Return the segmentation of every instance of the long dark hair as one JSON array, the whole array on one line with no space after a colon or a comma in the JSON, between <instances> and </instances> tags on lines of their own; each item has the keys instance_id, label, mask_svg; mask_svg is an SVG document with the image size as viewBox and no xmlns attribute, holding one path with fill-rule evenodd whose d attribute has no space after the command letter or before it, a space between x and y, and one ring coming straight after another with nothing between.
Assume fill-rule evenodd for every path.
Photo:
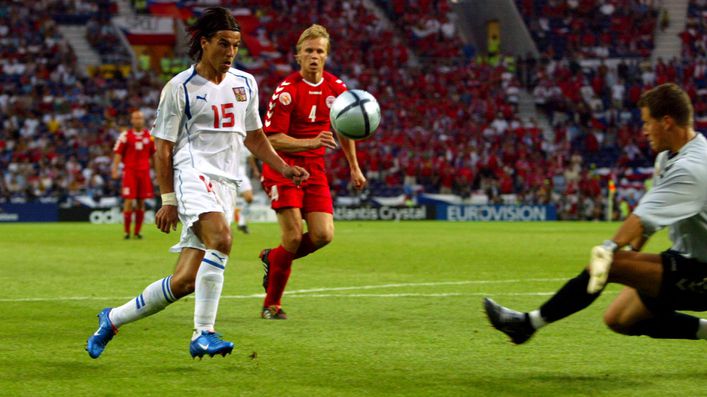
<instances>
[{"instance_id":1,"label":"long dark hair","mask_svg":"<svg viewBox=\"0 0 707 397\"><path fill-rule=\"evenodd\" d=\"M186 29L191 38L189 44L189 56L198 62L201 59L203 51L201 47L201 38L203 37L208 40L215 35L218 31L225 30L240 32L240 26L229 10L221 7L210 7L205 10L195 23Z\"/></svg>"}]
</instances>

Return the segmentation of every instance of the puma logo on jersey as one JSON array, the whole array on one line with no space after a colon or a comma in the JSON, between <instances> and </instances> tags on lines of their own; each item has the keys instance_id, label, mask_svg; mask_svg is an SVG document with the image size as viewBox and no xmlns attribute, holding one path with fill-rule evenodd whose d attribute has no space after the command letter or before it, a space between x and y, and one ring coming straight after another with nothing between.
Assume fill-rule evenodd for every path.
<instances>
[{"instance_id":1,"label":"puma logo on jersey","mask_svg":"<svg viewBox=\"0 0 707 397\"><path fill-rule=\"evenodd\" d=\"M197 100L200 99L204 100L206 103L207 99L206 100L208 93L206 93L202 96L197 95L196 98Z\"/></svg>"}]
</instances>

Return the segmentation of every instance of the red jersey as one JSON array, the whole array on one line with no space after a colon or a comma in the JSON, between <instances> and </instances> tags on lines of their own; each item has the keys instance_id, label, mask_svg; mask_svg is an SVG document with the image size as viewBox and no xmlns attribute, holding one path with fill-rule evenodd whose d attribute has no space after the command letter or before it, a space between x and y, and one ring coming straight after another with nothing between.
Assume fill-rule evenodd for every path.
<instances>
[{"instance_id":1,"label":"red jersey","mask_svg":"<svg viewBox=\"0 0 707 397\"><path fill-rule=\"evenodd\" d=\"M298 71L287 77L276 89L269 102L264 123L264 132L268 135L283 133L294 138L301 139L313 138L323 131L330 131L330 108L336 97L348 89L346 85L334 75L324 71L322 80L317 85L306 81ZM324 155L326 148L322 147L317 149L291 153L281 153L279 155L305 157L319 157Z\"/></svg>"},{"instance_id":2,"label":"red jersey","mask_svg":"<svg viewBox=\"0 0 707 397\"><path fill-rule=\"evenodd\" d=\"M130 129L121 133L114 147L113 153L120 154L125 168L137 171L142 171L149 170L150 166L149 159L156 151L153 137L152 137L147 129L137 132Z\"/></svg>"}]
</instances>

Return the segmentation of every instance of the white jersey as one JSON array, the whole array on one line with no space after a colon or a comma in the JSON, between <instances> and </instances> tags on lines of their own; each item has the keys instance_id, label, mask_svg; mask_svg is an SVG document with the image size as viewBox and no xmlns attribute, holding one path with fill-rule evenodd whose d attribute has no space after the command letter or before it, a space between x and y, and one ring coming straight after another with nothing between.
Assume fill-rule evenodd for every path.
<instances>
[{"instance_id":1,"label":"white jersey","mask_svg":"<svg viewBox=\"0 0 707 397\"><path fill-rule=\"evenodd\" d=\"M173 77L166 85L162 92L152 133L154 137L174 142L173 165L175 170L192 168L214 179L239 182L239 159L244 138L247 132L263 128L258 109L258 90L256 81L251 74L232 68L226 74L224 79L220 84L216 84L197 74L195 65Z\"/></svg>"}]
</instances>

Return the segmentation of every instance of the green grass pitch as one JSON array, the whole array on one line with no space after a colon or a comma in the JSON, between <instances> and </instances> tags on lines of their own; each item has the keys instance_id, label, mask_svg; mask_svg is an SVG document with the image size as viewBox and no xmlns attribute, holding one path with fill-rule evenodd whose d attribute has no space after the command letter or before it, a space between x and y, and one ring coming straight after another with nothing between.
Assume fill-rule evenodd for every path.
<instances>
[{"instance_id":1,"label":"green grass pitch","mask_svg":"<svg viewBox=\"0 0 707 397\"><path fill-rule=\"evenodd\" d=\"M590 247L612 236L618 224L594 223L551 223L337 222L336 238L328 248L296 262L283 304L291 319L284 321L265 321L258 318L262 300L260 249L276 245L279 238L276 224L252 224L250 235L235 234L216 329L237 346L232 356L192 360L187 349L192 326L193 298L182 299L155 316L124 326L99 359L92 361L84 350L85 341L97 326L96 315L102 307L119 305L139 294L146 285L171 273L177 256L166 251L178 236L161 234L151 225L145 225L144 240L123 241L120 225L60 224L0 224L0 395L15 396L466 396L694 396L707 394L707 344L703 341L654 340L646 337L627 337L611 333L601 322L603 310L620 288L612 285L590 308L540 331L529 343L516 347L489 326L480 306L482 297L488 295L505 305L521 310L534 309L586 264ZM664 231L653 239L646 250L658 253L669 245Z\"/></svg>"}]
</instances>

